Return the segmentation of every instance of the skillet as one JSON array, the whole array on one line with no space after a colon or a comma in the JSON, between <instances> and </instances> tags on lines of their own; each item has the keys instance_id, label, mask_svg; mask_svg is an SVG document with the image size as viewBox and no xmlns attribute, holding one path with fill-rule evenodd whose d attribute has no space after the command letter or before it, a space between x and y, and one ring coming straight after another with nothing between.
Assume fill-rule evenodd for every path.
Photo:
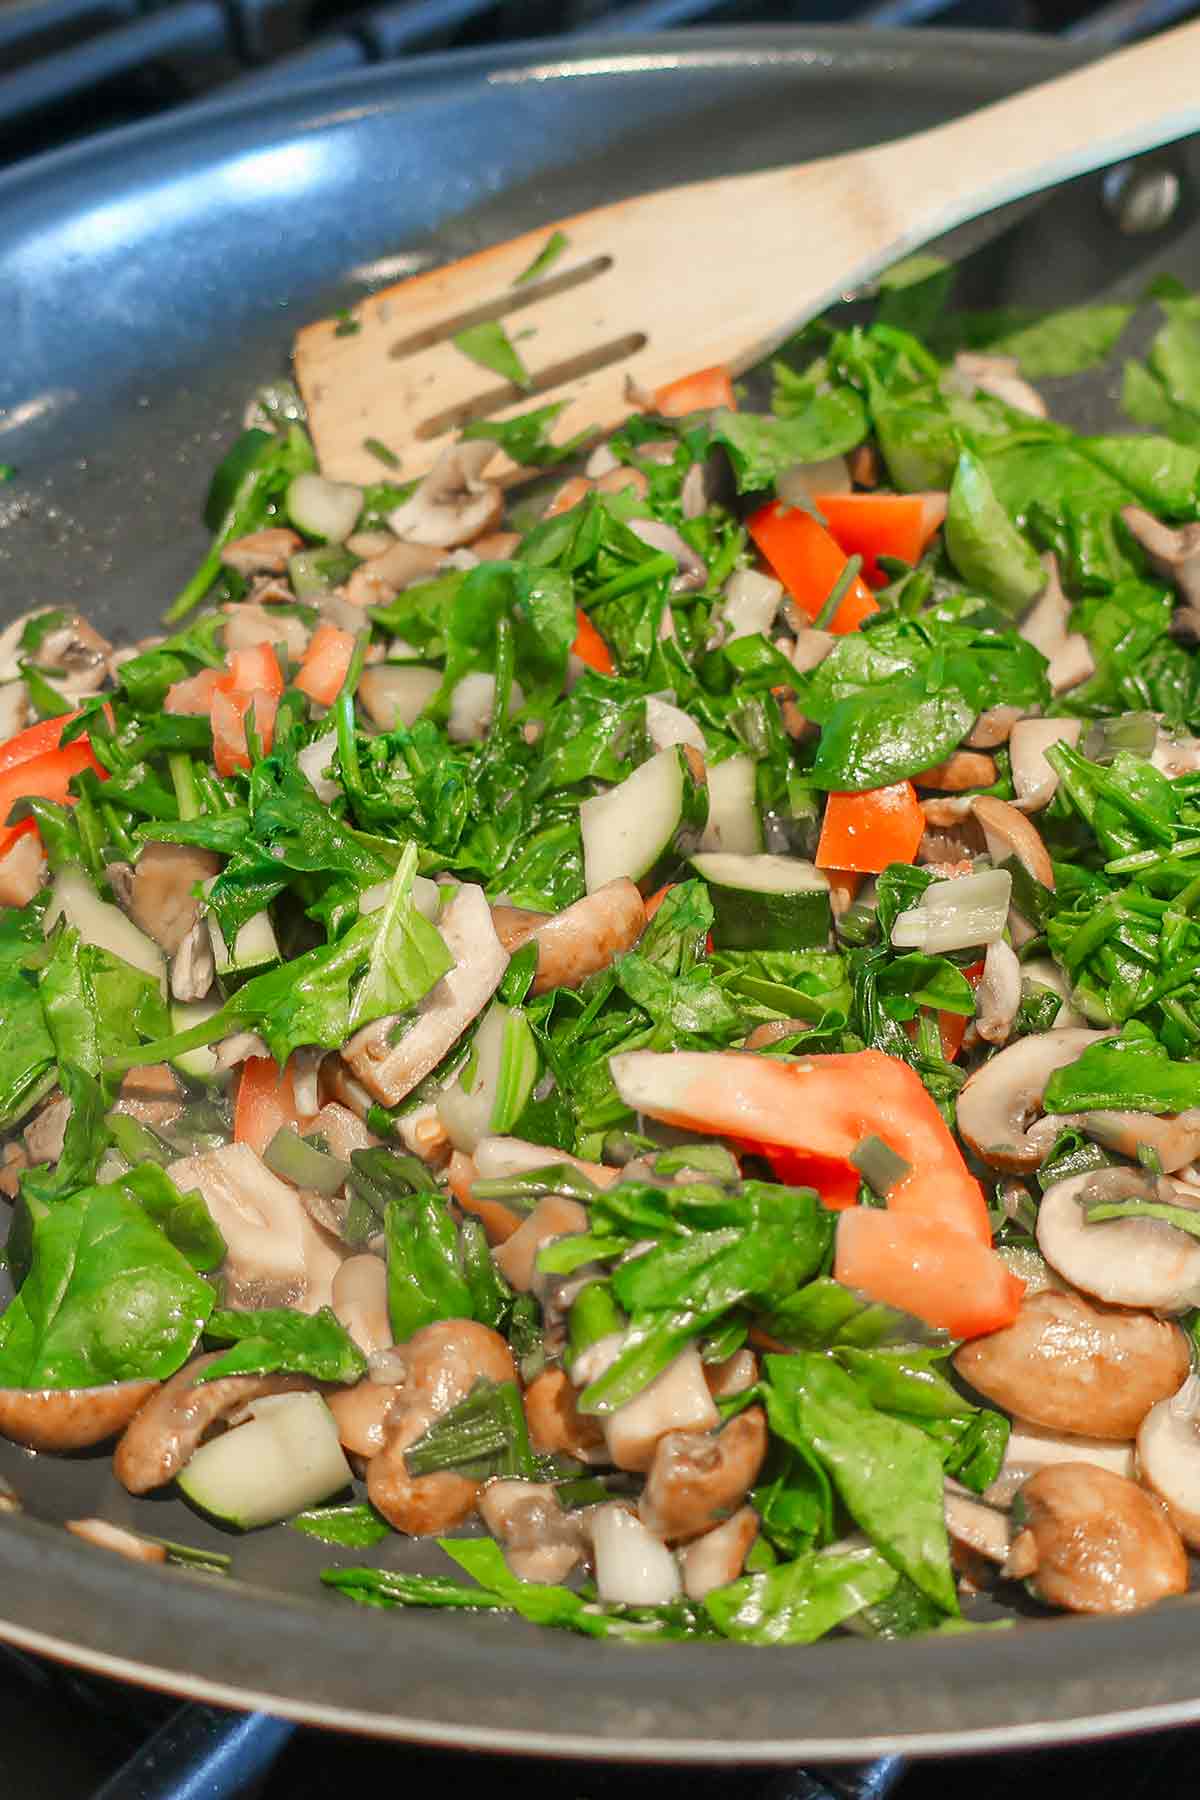
<instances>
[{"instance_id":1,"label":"skillet","mask_svg":"<svg viewBox=\"0 0 1200 1800\"><path fill-rule=\"evenodd\" d=\"M1057 71L1075 54L1062 46L996 35L764 29L561 46L549 43L409 62L274 96L199 108L46 158L0 177L0 460L18 465L20 479L0 487L0 620L36 603L78 603L109 634L146 632L204 548L198 516L209 473L256 383L280 371L295 326L385 280L625 192L837 150L922 127ZM811 1759L1047 1743L1200 1718L1200 1640L1195 1595L1127 1621L1025 1620L1014 1630L888 1645L845 1640L766 1654L711 1644L636 1648L541 1634L506 1617L364 1612L320 1588L316 1576L339 1553L281 1528L232 1541L173 1499L132 1500L112 1481L107 1453L41 1460L0 1444L0 1471L24 1498L25 1514L0 1520L0 1638L101 1671L223 1704L260 1707L315 1723L461 1747L715 1763ZM1185 185L1173 222L1152 237L1123 237L1102 202L1100 177L1074 183L970 261L958 297L971 304L1046 303L1138 294L1162 270L1200 282L1200 234L1193 200L1200 164L1194 143L1170 153ZM67 1536L62 1519L92 1513L195 1544L233 1550L230 1580L134 1566ZM1053 409L1089 429L1115 418L1112 374L1046 384ZM378 1555L392 1565L433 1570L438 1552L394 1539Z\"/></svg>"}]
</instances>

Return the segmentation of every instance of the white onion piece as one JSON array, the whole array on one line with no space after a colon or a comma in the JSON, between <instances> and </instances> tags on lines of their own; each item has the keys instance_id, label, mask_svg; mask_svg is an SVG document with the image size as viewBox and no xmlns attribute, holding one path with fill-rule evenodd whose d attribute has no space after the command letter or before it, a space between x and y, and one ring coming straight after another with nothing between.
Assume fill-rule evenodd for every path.
<instances>
[{"instance_id":1,"label":"white onion piece","mask_svg":"<svg viewBox=\"0 0 1200 1800\"><path fill-rule=\"evenodd\" d=\"M462 743L483 739L492 723L496 699L496 677L490 673L474 672L463 677L450 692L450 715L445 728L451 742ZM520 686L514 679L509 692L508 713L510 717L525 704L525 696Z\"/></svg>"},{"instance_id":2,"label":"white onion piece","mask_svg":"<svg viewBox=\"0 0 1200 1800\"><path fill-rule=\"evenodd\" d=\"M725 641L769 631L783 597L783 587L778 581L752 570L740 570L730 577L724 586L721 613L725 628Z\"/></svg>"},{"instance_id":3,"label":"white onion piece","mask_svg":"<svg viewBox=\"0 0 1200 1800\"><path fill-rule=\"evenodd\" d=\"M314 740L299 753L297 760L300 770L320 800L327 803L333 800L341 791L340 783L323 773L331 763L337 744L337 731L331 731Z\"/></svg>"},{"instance_id":4,"label":"white onion piece","mask_svg":"<svg viewBox=\"0 0 1200 1800\"><path fill-rule=\"evenodd\" d=\"M286 497L286 509L290 518L306 535L323 539L330 544L342 543L352 533L362 510L363 498L361 489L350 484L335 482L310 470L295 476L289 485Z\"/></svg>"},{"instance_id":5,"label":"white onion piece","mask_svg":"<svg viewBox=\"0 0 1200 1800\"><path fill-rule=\"evenodd\" d=\"M950 880L932 883L917 906L899 915L892 928L892 946L937 954L996 942L1003 936L1011 899L1012 878L1007 870L987 870Z\"/></svg>"},{"instance_id":6,"label":"white onion piece","mask_svg":"<svg viewBox=\"0 0 1200 1800\"><path fill-rule=\"evenodd\" d=\"M669 1603L681 1595L679 1568L671 1552L635 1517L617 1503L599 1506L591 1517L597 1591L602 1602L649 1606Z\"/></svg>"},{"instance_id":7,"label":"white onion piece","mask_svg":"<svg viewBox=\"0 0 1200 1800\"><path fill-rule=\"evenodd\" d=\"M413 899L417 911L430 922L436 922L441 902L441 890L436 882L426 877L416 875L413 879ZM392 889L392 879L385 879L363 890L359 896L358 909L361 917L379 910L386 904Z\"/></svg>"}]
</instances>

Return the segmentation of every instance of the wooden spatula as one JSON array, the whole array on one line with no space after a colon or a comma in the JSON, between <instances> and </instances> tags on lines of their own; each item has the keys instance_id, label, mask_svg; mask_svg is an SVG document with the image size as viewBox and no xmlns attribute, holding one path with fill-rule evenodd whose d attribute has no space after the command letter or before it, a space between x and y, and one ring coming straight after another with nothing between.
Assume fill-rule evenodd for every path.
<instances>
[{"instance_id":1,"label":"wooden spatula","mask_svg":"<svg viewBox=\"0 0 1200 1800\"><path fill-rule=\"evenodd\" d=\"M931 130L850 154L645 194L570 217L371 295L345 320L316 322L298 333L293 356L322 470L331 478L366 483L386 476L371 443L382 444L400 460L399 477L420 475L463 423L485 417L502 418L561 399L569 403L554 425L557 438L612 426L630 411L629 390L651 390L709 364L744 371L835 298L934 236L1003 203L1185 135L1200 127L1200 26L1197 21ZM471 360L451 341L464 327L500 320L530 373L526 388L507 382ZM567 244L542 276L518 282L556 230Z\"/></svg>"}]
</instances>

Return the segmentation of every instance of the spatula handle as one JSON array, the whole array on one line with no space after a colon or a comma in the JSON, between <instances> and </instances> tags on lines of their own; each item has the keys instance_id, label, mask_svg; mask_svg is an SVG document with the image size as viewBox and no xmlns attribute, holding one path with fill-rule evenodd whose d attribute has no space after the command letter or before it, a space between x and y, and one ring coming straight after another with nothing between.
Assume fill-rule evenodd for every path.
<instances>
[{"instance_id":1,"label":"spatula handle","mask_svg":"<svg viewBox=\"0 0 1200 1800\"><path fill-rule=\"evenodd\" d=\"M1179 139L1200 128L1200 21L1194 21L905 141L896 164L903 167L906 200L896 194L897 210L914 211L913 179L923 179L919 206L930 237L981 212L1127 157ZM872 154L873 170L887 186L888 147Z\"/></svg>"}]
</instances>

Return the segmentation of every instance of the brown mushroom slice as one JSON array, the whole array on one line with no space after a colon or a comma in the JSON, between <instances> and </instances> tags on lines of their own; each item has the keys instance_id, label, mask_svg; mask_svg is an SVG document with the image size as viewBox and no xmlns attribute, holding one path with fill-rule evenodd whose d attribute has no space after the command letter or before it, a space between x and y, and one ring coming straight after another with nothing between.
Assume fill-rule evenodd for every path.
<instances>
[{"instance_id":1,"label":"brown mushroom slice","mask_svg":"<svg viewBox=\"0 0 1200 1800\"><path fill-rule=\"evenodd\" d=\"M1034 879L1052 891L1056 885L1051 859L1036 828L1026 816L1010 803L991 796L978 796L972 802L972 813L983 830L989 854L997 865L1014 854Z\"/></svg>"},{"instance_id":2,"label":"brown mushroom slice","mask_svg":"<svg viewBox=\"0 0 1200 1800\"><path fill-rule=\"evenodd\" d=\"M468 1396L477 1381L516 1382L516 1372L508 1346L499 1334L471 1320L445 1320L423 1328L400 1350L407 1377L386 1425L383 1446L367 1465L368 1499L396 1529L412 1536L431 1535L465 1522L473 1514L481 1483L448 1470L415 1477L410 1474L404 1456L436 1420Z\"/></svg>"},{"instance_id":3,"label":"brown mushroom slice","mask_svg":"<svg viewBox=\"0 0 1200 1800\"><path fill-rule=\"evenodd\" d=\"M597 1419L579 1414L572 1382L561 1368L545 1369L525 1389L523 1403L532 1446L538 1454L563 1453L586 1463L602 1463L609 1460L603 1432Z\"/></svg>"},{"instance_id":4,"label":"brown mushroom slice","mask_svg":"<svg viewBox=\"0 0 1200 1800\"><path fill-rule=\"evenodd\" d=\"M376 1100L389 1107L397 1104L438 1064L493 995L510 960L493 929L490 908L482 889L469 883L459 886L439 923L440 934L456 964L421 1001L414 1020L396 1045L389 1040L400 1020L389 1016L360 1030L343 1049L343 1058L351 1071Z\"/></svg>"},{"instance_id":5,"label":"brown mushroom slice","mask_svg":"<svg viewBox=\"0 0 1200 1800\"><path fill-rule=\"evenodd\" d=\"M695 1347L689 1346L628 1402L600 1420L611 1460L617 1467L643 1473L651 1467L658 1441L670 1431L711 1432L720 1425L720 1417L704 1378L703 1364ZM622 1338L619 1333L594 1345L573 1365L572 1378L580 1389L598 1376L620 1351Z\"/></svg>"},{"instance_id":6,"label":"brown mushroom slice","mask_svg":"<svg viewBox=\"0 0 1200 1800\"><path fill-rule=\"evenodd\" d=\"M1059 775L1046 758L1046 750L1060 742L1075 748L1079 741L1084 721L1076 719L1021 719L1014 727L1009 741L1012 777L1018 807L1028 814L1048 806L1059 786Z\"/></svg>"},{"instance_id":7,"label":"brown mushroom slice","mask_svg":"<svg viewBox=\"0 0 1200 1800\"><path fill-rule=\"evenodd\" d=\"M36 832L27 832L15 841L0 857L0 907L23 908L32 900L44 885L48 872L48 864L44 849Z\"/></svg>"},{"instance_id":8,"label":"brown mushroom slice","mask_svg":"<svg viewBox=\"0 0 1200 1800\"><path fill-rule=\"evenodd\" d=\"M167 1484L182 1470L206 1434L249 1402L264 1396L311 1389L315 1384L307 1376L275 1374L229 1376L199 1384L196 1377L222 1353L216 1352L194 1359L155 1392L128 1422L113 1457L113 1472L129 1492L140 1495Z\"/></svg>"},{"instance_id":9,"label":"brown mushroom slice","mask_svg":"<svg viewBox=\"0 0 1200 1800\"><path fill-rule=\"evenodd\" d=\"M66 1130L72 1114L72 1103L66 1096L56 1092L46 1102L26 1127L24 1133L24 1143L31 1164L56 1164L63 1153Z\"/></svg>"},{"instance_id":10,"label":"brown mushroom slice","mask_svg":"<svg viewBox=\"0 0 1200 1800\"><path fill-rule=\"evenodd\" d=\"M386 1264L382 1258L369 1252L347 1258L336 1270L331 1283L332 1310L356 1344L367 1355L390 1347L394 1341L389 1314Z\"/></svg>"},{"instance_id":11,"label":"brown mushroom slice","mask_svg":"<svg viewBox=\"0 0 1200 1800\"><path fill-rule=\"evenodd\" d=\"M168 1558L165 1545L143 1537L100 1517L64 1520L65 1529L80 1538L97 1546L123 1556L128 1560L153 1564L164 1564Z\"/></svg>"},{"instance_id":12,"label":"brown mushroom slice","mask_svg":"<svg viewBox=\"0 0 1200 1800\"><path fill-rule=\"evenodd\" d=\"M1170 1184L1130 1168L1113 1167L1090 1171L1056 1183L1046 1191L1037 1213L1037 1242L1046 1261L1071 1285L1110 1304L1147 1308L1164 1313L1180 1313L1200 1303L1200 1239L1160 1219L1129 1217L1088 1224L1084 1208L1090 1203L1129 1199L1181 1201Z\"/></svg>"},{"instance_id":13,"label":"brown mushroom slice","mask_svg":"<svg viewBox=\"0 0 1200 1800\"><path fill-rule=\"evenodd\" d=\"M998 940L987 947L983 974L976 990L975 1024L980 1037L990 1044L1004 1044L1011 1034L1022 999L1022 975L1021 966L1012 948L1002 940Z\"/></svg>"},{"instance_id":14,"label":"brown mushroom slice","mask_svg":"<svg viewBox=\"0 0 1200 1800\"><path fill-rule=\"evenodd\" d=\"M561 1583L582 1559L586 1545L582 1521L564 1510L553 1486L515 1479L490 1480L481 1493L478 1508L481 1519L494 1538L502 1544L510 1569L519 1579L546 1584Z\"/></svg>"},{"instance_id":15,"label":"brown mushroom slice","mask_svg":"<svg viewBox=\"0 0 1200 1800\"><path fill-rule=\"evenodd\" d=\"M556 1195L547 1195L540 1200L516 1231L492 1252L493 1261L511 1287L522 1294L532 1291L537 1273L536 1258L542 1247L557 1238L585 1233L589 1226L587 1209L576 1201Z\"/></svg>"},{"instance_id":16,"label":"brown mushroom slice","mask_svg":"<svg viewBox=\"0 0 1200 1800\"><path fill-rule=\"evenodd\" d=\"M400 1401L403 1391L401 1386L366 1378L351 1387L338 1389L326 1395L326 1402L338 1427L339 1440L346 1451L367 1461L382 1449L393 1407Z\"/></svg>"},{"instance_id":17,"label":"brown mushroom slice","mask_svg":"<svg viewBox=\"0 0 1200 1800\"><path fill-rule=\"evenodd\" d=\"M305 1136L319 1136L326 1142L330 1154L342 1161L348 1161L354 1151L377 1147L381 1141L351 1109L336 1101L327 1101L305 1127Z\"/></svg>"},{"instance_id":18,"label":"brown mushroom slice","mask_svg":"<svg viewBox=\"0 0 1200 1800\"><path fill-rule=\"evenodd\" d=\"M1187 1591L1188 1565L1183 1543L1160 1501L1135 1483L1088 1464L1062 1464L1042 1470L1022 1487L1014 1504L1014 1518L1020 1526L1005 1573L1028 1581L1034 1592L1047 1603L1070 1611L1090 1613L1125 1613L1146 1608L1171 1595Z\"/></svg>"},{"instance_id":19,"label":"brown mushroom slice","mask_svg":"<svg viewBox=\"0 0 1200 1800\"><path fill-rule=\"evenodd\" d=\"M669 1431L658 1440L638 1505L639 1518L657 1536L672 1542L688 1541L711 1530L738 1509L757 1478L765 1458L768 1440L766 1414L756 1405L734 1416L718 1432Z\"/></svg>"},{"instance_id":20,"label":"brown mushroom slice","mask_svg":"<svg viewBox=\"0 0 1200 1800\"><path fill-rule=\"evenodd\" d=\"M1200 606L1200 524L1192 523L1176 528L1169 527L1140 507L1128 506L1121 510L1121 517L1133 536L1145 550L1154 571L1172 584L1186 604L1193 607Z\"/></svg>"},{"instance_id":21,"label":"brown mushroom slice","mask_svg":"<svg viewBox=\"0 0 1200 1800\"><path fill-rule=\"evenodd\" d=\"M135 924L170 956L174 956L200 918L201 903L195 891L199 885L217 874L221 860L212 852L184 845L153 841L143 847L134 868L128 910Z\"/></svg>"},{"instance_id":22,"label":"brown mushroom slice","mask_svg":"<svg viewBox=\"0 0 1200 1800\"><path fill-rule=\"evenodd\" d=\"M578 987L585 980L609 967L615 957L634 947L646 926L645 904L634 882L619 876L556 914L544 914L500 906L493 907L493 920L500 940L511 955L532 940L538 947L538 962L531 993L538 995L556 987Z\"/></svg>"},{"instance_id":23,"label":"brown mushroom slice","mask_svg":"<svg viewBox=\"0 0 1200 1800\"><path fill-rule=\"evenodd\" d=\"M966 749L989 751L1011 741L1011 735L1016 726L1025 716L1023 708L1014 705L1000 704L987 709L979 715L964 742Z\"/></svg>"},{"instance_id":24,"label":"brown mushroom slice","mask_svg":"<svg viewBox=\"0 0 1200 1800\"><path fill-rule=\"evenodd\" d=\"M944 1513L947 1530L951 1540L998 1565L1003 1565L1008 1557L1011 1544L1010 1523L1004 1512L972 1495L952 1482L947 1482L944 1497Z\"/></svg>"},{"instance_id":25,"label":"brown mushroom slice","mask_svg":"<svg viewBox=\"0 0 1200 1800\"><path fill-rule=\"evenodd\" d=\"M954 374L963 378L968 387L996 398L1014 409L1040 419L1048 418L1048 409L1040 393L1020 375L1019 363L1017 357L976 351L961 351L956 354L952 365Z\"/></svg>"},{"instance_id":26,"label":"brown mushroom slice","mask_svg":"<svg viewBox=\"0 0 1200 1800\"><path fill-rule=\"evenodd\" d=\"M1062 1028L1021 1038L992 1057L968 1078L957 1098L957 1127L971 1149L993 1167L1016 1172L1035 1169L1043 1159L1046 1147L1029 1135L1030 1123L1041 1116L1044 1091L1053 1072L1076 1061L1086 1048L1113 1033L1083 1028Z\"/></svg>"},{"instance_id":27,"label":"brown mushroom slice","mask_svg":"<svg viewBox=\"0 0 1200 1800\"><path fill-rule=\"evenodd\" d=\"M465 545L499 527L503 511L503 493L498 485L482 480L482 472L495 455L496 445L485 442L455 442L445 449L411 496L389 515L388 523L397 537L419 545L447 549Z\"/></svg>"},{"instance_id":28,"label":"brown mushroom slice","mask_svg":"<svg viewBox=\"0 0 1200 1800\"><path fill-rule=\"evenodd\" d=\"M338 1251L314 1224L294 1187L273 1174L248 1144L234 1143L176 1160L166 1171L182 1193L198 1188L228 1248L221 1272L228 1296L225 1303L241 1306L286 1305L310 1313L331 1302L331 1283L342 1259Z\"/></svg>"},{"instance_id":29,"label":"brown mushroom slice","mask_svg":"<svg viewBox=\"0 0 1200 1800\"><path fill-rule=\"evenodd\" d=\"M940 764L912 776L912 780L918 787L949 793L960 793L970 789L991 786L997 779L996 761L989 755L974 750L956 750Z\"/></svg>"},{"instance_id":30,"label":"brown mushroom slice","mask_svg":"<svg viewBox=\"0 0 1200 1800\"><path fill-rule=\"evenodd\" d=\"M1078 1295L1049 1289L1023 1300L1014 1323L961 1346L952 1359L959 1375L1000 1408L1056 1432L1076 1433L1108 1441L1129 1442L1152 1405L1178 1390L1190 1367L1188 1340L1178 1326L1145 1313L1111 1308Z\"/></svg>"},{"instance_id":31,"label":"brown mushroom slice","mask_svg":"<svg viewBox=\"0 0 1200 1800\"><path fill-rule=\"evenodd\" d=\"M1099 1109L1077 1115L1078 1127L1102 1146L1137 1161L1146 1150L1152 1150L1163 1173L1169 1175L1184 1168L1200 1157L1200 1109L1191 1109L1176 1115L1160 1115Z\"/></svg>"},{"instance_id":32,"label":"brown mushroom slice","mask_svg":"<svg viewBox=\"0 0 1200 1800\"><path fill-rule=\"evenodd\" d=\"M302 548L302 540L297 533L287 527L269 527L225 544L220 551L220 560L224 565L243 575L268 574L281 574L286 570L289 558Z\"/></svg>"},{"instance_id":33,"label":"brown mushroom slice","mask_svg":"<svg viewBox=\"0 0 1200 1800\"><path fill-rule=\"evenodd\" d=\"M299 661L307 649L310 633L301 619L290 613L269 610L266 605L247 600L229 604L222 608L225 615L224 644L227 653L251 649L263 645L273 647L283 642L292 661Z\"/></svg>"},{"instance_id":34,"label":"brown mushroom slice","mask_svg":"<svg viewBox=\"0 0 1200 1800\"><path fill-rule=\"evenodd\" d=\"M1047 582L1040 596L1026 615L1020 627L1021 635L1045 656L1049 664L1047 673L1052 691L1058 695L1080 684L1094 673L1095 663L1086 638L1080 633L1070 631L1070 605L1062 589L1056 557L1050 553L1041 558L1047 573Z\"/></svg>"},{"instance_id":35,"label":"brown mushroom slice","mask_svg":"<svg viewBox=\"0 0 1200 1800\"><path fill-rule=\"evenodd\" d=\"M704 1363L704 1376L711 1395L718 1400L731 1397L753 1386L759 1376L758 1360L753 1350L743 1347L718 1363Z\"/></svg>"},{"instance_id":36,"label":"brown mushroom slice","mask_svg":"<svg viewBox=\"0 0 1200 1800\"><path fill-rule=\"evenodd\" d=\"M31 1450L63 1453L88 1448L119 1434L160 1385L156 1380L132 1380L91 1388L59 1389L30 1389L0 1388L0 1435Z\"/></svg>"},{"instance_id":37,"label":"brown mushroom slice","mask_svg":"<svg viewBox=\"0 0 1200 1800\"><path fill-rule=\"evenodd\" d=\"M152 1128L163 1129L174 1123L181 1115L184 1109L182 1090L177 1075L168 1063L138 1065L128 1070L123 1077L115 1111L128 1114L140 1122Z\"/></svg>"},{"instance_id":38,"label":"brown mushroom slice","mask_svg":"<svg viewBox=\"0 0 1200 1800\"><path fill-rule=\"evenodd\" d=\"M1174 1395L1157 1403L1148 1413L1139 1428L1136 1444L1138 1479L1164 1504L1174 1525L1190 1548L1200 1550L1200 1377L1192 1373Z\"/></svg>"},{"instance_id":39,"label":"brown mushroom slice","mask_svg":"<svg viewBox=\"0 0 1200 1800\"><path fill-rule=\"evenodd\" d=\"M751 1506L743 1506L728 1520L690 1543L681 1551L679 1559L685 1595L693 1601L703 1600L708 1593L733 1581L742 1573L746 1558L758 1535L760 1520Z\"/></svg>"}]
</instances>

